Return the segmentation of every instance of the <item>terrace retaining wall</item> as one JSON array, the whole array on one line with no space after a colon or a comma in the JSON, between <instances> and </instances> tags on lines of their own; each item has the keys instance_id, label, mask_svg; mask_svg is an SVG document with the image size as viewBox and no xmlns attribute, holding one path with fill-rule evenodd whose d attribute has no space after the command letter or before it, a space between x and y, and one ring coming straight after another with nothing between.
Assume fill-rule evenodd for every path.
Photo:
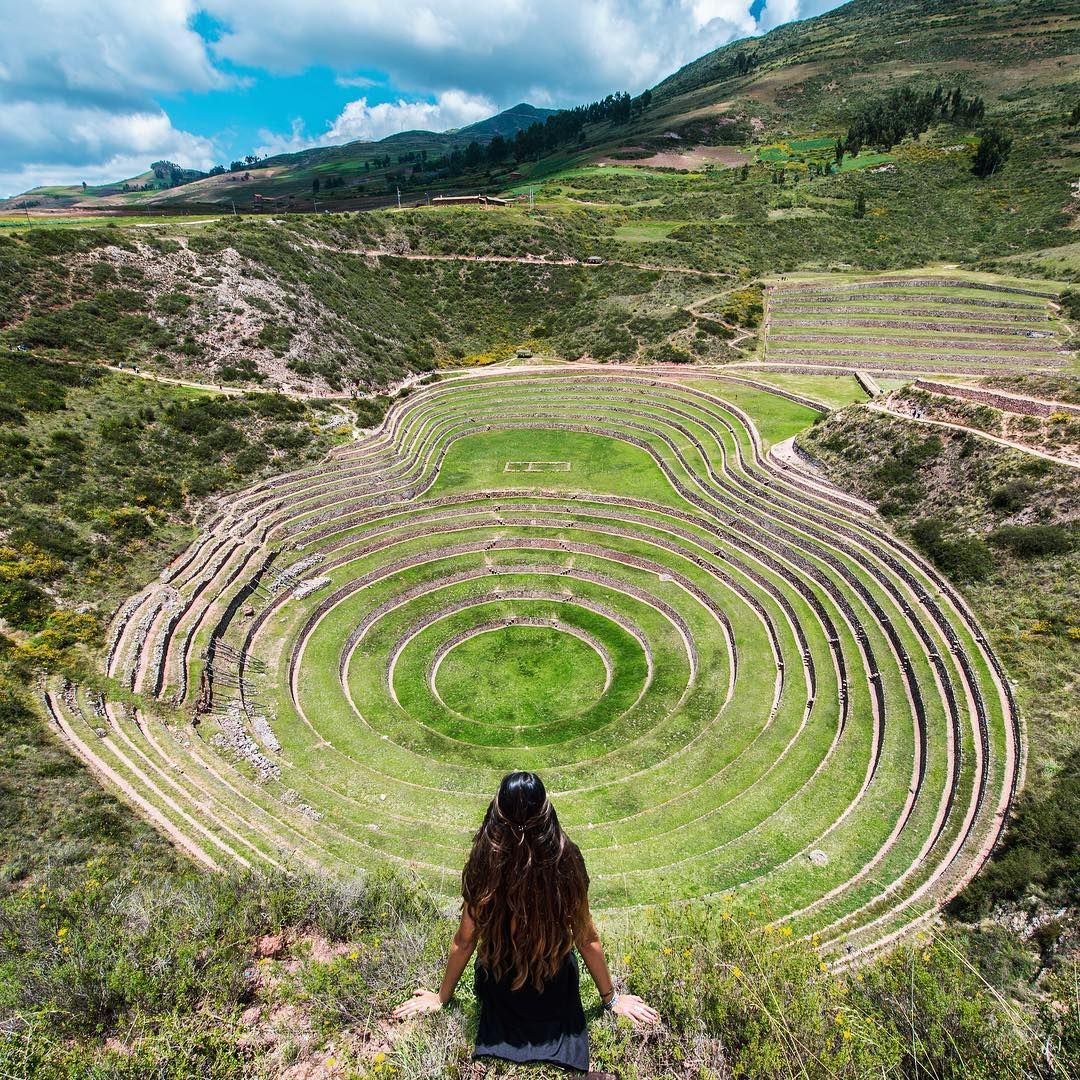
<instances>
[{"instance_id":1,"label":"terrace retaining wall","mask_svg":"<svg viewBox=\"0 0 1080 1080\"><path fill-rule=\"evenodd\" d=\"M1056 412L1063 412L1075 417L1080 417L1080 406L1058 402L1051 402L1023 397L981 388L945 383L924 379L917 379L914 383L915 388L929 392L970 400L1002 411L1020 415L1029 415L1047 418Z\"/></svg>"}]
</instances>

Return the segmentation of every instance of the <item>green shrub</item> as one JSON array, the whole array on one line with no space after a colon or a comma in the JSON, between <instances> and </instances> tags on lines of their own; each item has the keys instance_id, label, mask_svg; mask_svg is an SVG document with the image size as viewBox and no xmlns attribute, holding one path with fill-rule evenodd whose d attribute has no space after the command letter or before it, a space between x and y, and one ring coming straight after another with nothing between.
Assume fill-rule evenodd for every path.
<instances>
[{"instance_id":1,"label":"green shrub","mask_svg":"<svg viewBox=\"0 0 1080 1080\"><path fill-rule=\"evenodd\" d=\"M1054 525L1011 525L1002 527L989 534L988 540L991 545L1005 548L1020 558L1036 558L1069 552L1074 547L1074 538L1065 527Z\"/></svg>"},{"instance_id":2,"label":"green shrub","mask_svg":"<svg viewBox=\"0 0 1080 1080\"><path fill-rule=\"evenodd\" d=\"M1015 513L1027 506L1030 496L1037 490L1037 486L1032 480L1017 478L1009 481L1004 485L993 490L990 497L990 504L994 509L1010 513Z\"/></svg>"},{"instance_id":3,"label":"green shrub","mask_svg":"<svg viewBox=\"0 0 1080 1080\"><path fill-rule=\"evenodd\" d=\"M184 315L194 302L190 295L180 292L169 292L159 296L155 304L156 311L166 315Z\"/></svg>"},{"instance_id":4,"label":"green shrub","mask_svg":"<svg viewBox=\"0 0 1080 1080\"><path fill-rule=\"evenodd\" d=\"M943 450L943 443L937 435L931 435L924 438L915 438L901 449L888 457L873 473L874 480L888 487L918 482L918 471L925 465L937 458Z\"/></svg>"},{"instance_id":5,"label":"green shrub","mask_svg":"<svg viewBox=\"0 0 1080 1080\"><path fill-rule=\"evenodd\" d=\"M134 507L123 507L110 513L108 517L108 525L110 530L118 539L126 540L142 539L152 534L154 528L153 523L145 512Z\"/></svg>"},{"instance_id":6,"label":"green shrub","mask_svg":"<svg viewBox=\"0 0 1080 1080\"><path fill-rule=\"evenodd\" d=\"M946 524L940 520L926 517L916 522L911 527L911 539L945 574L959 581L980 581L988 576L992 566L991 552L985 542L975 537L950 538L946 536Z\"/></svg>"},{"instance_id":7,"label":"green shrub","mask_svg":"<svg viewBox=\"0 0 1080 1080\"><path fill-rule=\"evenodd\" d=\"M1080 752L1075 752L1049 780L1029 786L1017 799L1008 829L987 867L953 903L952 910L965 919L987 915L995 903L1020 899L1035 890L1055 903L1075 898L1080 887Z\"/></svg>"},{"instance_id":8,"label":"green shrub","mask_svg":"<svg viewBox=\"0 0 1080 1080\"><path fill-rule=\"evenodd\" d=\"M54 607L53 601L45 591L35 582L27 580L0 581L0 617L16 629L31 631L41 628Z\"/></svg>"}]
</instances>

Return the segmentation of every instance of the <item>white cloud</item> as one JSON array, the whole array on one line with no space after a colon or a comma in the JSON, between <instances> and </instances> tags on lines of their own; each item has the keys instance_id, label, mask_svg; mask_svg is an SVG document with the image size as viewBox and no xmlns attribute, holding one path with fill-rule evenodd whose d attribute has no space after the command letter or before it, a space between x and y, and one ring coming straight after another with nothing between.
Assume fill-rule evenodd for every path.
<instances>
[{"instance_id":1,"label":"white cloud","mask_svg":"<svg viewBox=\"0 0 1080 1080\"><path fill-rule=\"evenodd\" d=\"M803 0L767 0L767 4L760 14L759 21L762 31L767 31L793 20L806 17L808 13L803 10L806 5ZM835 5L819 0L808 0L809 6L824 10Z\"/></svg>"},{"instance_id":2,"label":"white cloud","mask_svg":"<svg viewBox=\"0 0 1080 1080\"><path fill-rule=\"evenodd\" d=\"M265 130L258 132L261 143L253 151L260 156L271 156L298 152L312 147L339 144L358 140L375 141L388 135L408 130L444 131L465 126L493 115L499 109L490 99L449 89L432 100L409 100L401 98L394 102L370 104L365 96L349 102L321 135L308 134L302 118L293 119L288 135Z\"/></svg>"},{"instance_id":3,"label":"white cloud","mask_svg":"<svg viewBox=\"0 0 1080 1080\"><path fill-rule=\"evenodd\" d=\"M30 6L19 0L0 0L0 20L10 31L0 36L0 96L5 101L64 101L82 106L145 107L158 95L187 90L206 90L228 86L230 79L215 66L203 40L189 25L200 5L194 0L157 0L152 4L131 3L127 0L34 0Z\"/></svg>"},{"instance_id":4,"label":"white cloud","mask_svg":"<svg viewBox=\"0 0 1080 1080\"><path fill-rule=\"evenodd\" d=\"M458 90L449 90L439 95L434 102L404 100L370 105L364 97L348 103L326 133L325 141L331 143L352 141L357 139L376 140L393 133L412 129L439 131L462 127L486 118L499 110L489 98L467 94Z\"/></svg>"},{"instance_id":5,"label":"white cloud","mask_svg":"<svg viewBox=\"0 0 1080 1080\"><path fill-rule=\"evenodd\" d=\"M287 136L267 129L261 129L257 135L261 142L253 151L258 157L272 156L297 152L320 144L320 140L310 137L306 134L304 121L300 118L294 118L291 123L291 129Z\"/></svg>"},{"instance_id":6,"label":"white cloud","mask_svg":"<svg viewBox=\"0 0 1080 1080\"><path fill-rule=\"evenodd\" d=\"M211 165L214 148L211 139L175 129L155 97L184 90L208 90L228 86L231 80L216 68L201 37L188 27L196 11L196 0L158 0L152 5L113 0L34 0L32 10L14 0L0 0L0 20L13 31L0 36L0 191L17 192L44 182L116 179L145 171L150 161L164 156L196 168Z\"/></svg>"},{"instance_id":7,"label":"white cloud","mask_svg":"<svg viewBox=\"0 0 1080 1080\"><path fill-rule=\"evenodd\" d=\"M294 74L319 64L341 72L373 68L387 73L392 84L425 95L445 93L449 87L511 105L525 97L531 87L546 87L551 99L568 105L622 88L637 91L667 75L687 61L731 39L756 32L758 26L749 13L750 0L545 0L443 0L435 7L427 0L327 0L301 8L295 0L265 0L257 6L246 0L205 0L206 8L227 27L213 47L218 57L281 74ZM773 0L791 7L800 0Z\"/></svg>"},{"instance_id":8,"label":"white cloud","mask_svg":"<svg viewBox=\"0 0 1080 1080\"><path fill-rule=\"evenodd\" d=\"M344 76L340 75L335 78L336 85L343 87L368 88L379 85L379 81L375 79L365 76Z\"/></svg>"},{"instance_id":9,"label":"white cloud","mask_svg":"<svg viewBox=\"0 0 1080 1080\"><path fill-rule=\"evenodd\" d=\"M216 149L211 139L175 129L165 112L157 110L113 114L102 108L79 108L60 103L33 104L22 102L0 108L0 145L3 149L3 159L0 163L0 193L14 194L42 184L86 181L93 184L145 173L151 161L163 158L204 170L215 162Z\"/></svg>"}]
</instances>

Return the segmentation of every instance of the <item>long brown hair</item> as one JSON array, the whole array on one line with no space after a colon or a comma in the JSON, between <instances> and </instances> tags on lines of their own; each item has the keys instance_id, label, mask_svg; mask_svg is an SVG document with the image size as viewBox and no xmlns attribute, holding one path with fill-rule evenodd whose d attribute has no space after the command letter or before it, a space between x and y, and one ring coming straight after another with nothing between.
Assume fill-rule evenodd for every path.
<instances>
[{"instance_id":1,"label":"long brown hair","mask_svg":"<svg viewBox=\"0 0 1080 1080\"><path fill-rule=\"evenodd\" d=\"M462 876L464 902L478 929L478 960L495 981L512 974L512 990L529 983L538 990L559 970L577 935L588 928L587 895L589 880L579 849L565 834L540 778L535 773L517 772L505 776L477 834Z\"/></svg>"}]
</instances>

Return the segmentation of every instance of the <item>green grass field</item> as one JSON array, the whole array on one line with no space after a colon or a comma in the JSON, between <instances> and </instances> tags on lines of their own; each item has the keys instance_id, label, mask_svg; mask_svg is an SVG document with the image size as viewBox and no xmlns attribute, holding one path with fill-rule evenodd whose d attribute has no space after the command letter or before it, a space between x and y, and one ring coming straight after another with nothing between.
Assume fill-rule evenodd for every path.
<instances>
[{"instance_id":1,"label":"green grass field","mask_svg":"<svg viewBox=\"0 0 1080 1080\"><path fill-rule=\"evenodd\" d=\"M109 642L108 675L160 709L201 698L199 726L177 717L170 731L147 714L55 686L49 702L68 735L206 863L304 861L340 870L385 860L416 871L439 893L452 894L468 840L502 773L519 767L540 770L588 861L599 910L730 893L837 947L865 948L938 906L977 862L1017 767L1017 732L975 624L960 608L934 600L943 584L836 493L761 457L767 445L806 427L817 413L773 394L701 375L688 380L515 371L430 385L390 411L381 433L336 451L329 462L235 496L186 555L119 611Z\"/></svg>"},{"instance_id":2,"label":"green grass field","mask_svg":"<svg viewBox=\"0 0 1080 1080\"><path fill-rule=\"evenodd\" d=\"M132 228L164 227L207 224L220 219L222 214L206 213L171 214L87 214L64 216L60 214L45 216L40 215L28 217L20 213L0 214L0 233L7 230L24 231L30 229L74 229L107 227Z\"/></svg>"}]
</instances>

